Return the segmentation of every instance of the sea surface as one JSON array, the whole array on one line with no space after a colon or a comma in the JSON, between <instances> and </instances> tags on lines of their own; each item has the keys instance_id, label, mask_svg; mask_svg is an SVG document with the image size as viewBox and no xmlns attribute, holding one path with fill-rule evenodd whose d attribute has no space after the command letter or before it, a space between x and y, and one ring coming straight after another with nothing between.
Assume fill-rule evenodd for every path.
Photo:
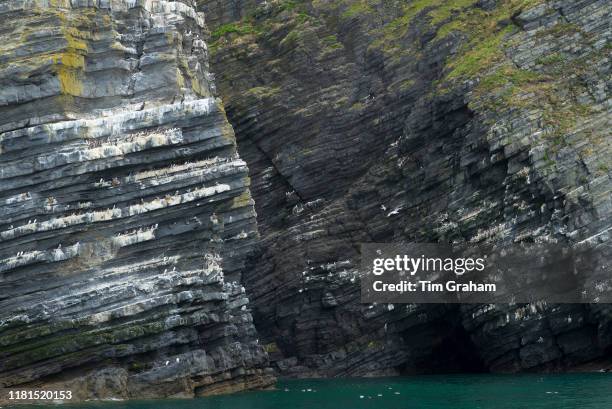
<instances>
[{"instance_id":1,"label":"sea surface","mask_svg":"<svg viewBox=\"0 0 612 409\"><path fill-rule=\"evenodd\" d=\"M534 375L444 375L365 379L286 380L278 382L276 390L248 392L189 400L170 400L115 402L102 402L62 405L66 409L360 409L565 409L612 409L612 373L591 373L589 374ZM30 408L40 408L50 406L26 406Z\"/></svg>"}]
</instances>

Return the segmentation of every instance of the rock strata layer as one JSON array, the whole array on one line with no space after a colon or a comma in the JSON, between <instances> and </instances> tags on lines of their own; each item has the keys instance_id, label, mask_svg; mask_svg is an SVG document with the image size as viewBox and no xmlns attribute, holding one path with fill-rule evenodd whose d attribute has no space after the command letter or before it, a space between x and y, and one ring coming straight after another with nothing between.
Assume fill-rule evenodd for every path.
<instances>
[{"instance_id":1,"label":"rock strata layer","mask_svg":"<svg viewBox=\"0 0 612 409\"><path fill-rule=\"evenodd\" d=\"M213 97L203 15L189 2L130 0L1 0L0 5L0 219L0 387L71 389L74 399L185 397L265 387L273 383L264 346L259 344L240 274L258 236L247 166L238 156L233 132L220 101Z\"/></svg>"},{"instance_id":2,"label":"rock strata layer","mask_svg":"<svg viewBox=\"0 0 612 409\"><path fill-rule=\"evenodd\" d=\"M262 239L260 249L245 271L246 290L254 306L255 323L278 372L286 376L343 376L472 370L501 372L600 369L612 366L612 310L609 305L360 305L358 270L360 242L447 242L464 244L533 242L588 243L608 249L612 216L610 160L610 1L600 0L365 1L199 0L211 27L211 62L230 120L236 130L239 151L249 166Z\"/></svg>"},{"instance_id":3,"label":"rock strata layer","mask_svg":"<svg viewBox=\"0 0 612 409\"><path fill-rule=\"evenodd\" d=\"M185 397L267 387L274 381L270 365L282 376L365 376L448 371L546 371L612 368L612 308L608 305L426 305L360 304L358 243L404 241L469 244L530 242L585 243L609 249L612 214L610 159L610 3L604 0L444 0L392 2L385 0L181 0L0 0L0 325L0 387L72 389L75 399ZM215 88L208 64L210 54L219 89Z\"/></svg>"}]
</instances>

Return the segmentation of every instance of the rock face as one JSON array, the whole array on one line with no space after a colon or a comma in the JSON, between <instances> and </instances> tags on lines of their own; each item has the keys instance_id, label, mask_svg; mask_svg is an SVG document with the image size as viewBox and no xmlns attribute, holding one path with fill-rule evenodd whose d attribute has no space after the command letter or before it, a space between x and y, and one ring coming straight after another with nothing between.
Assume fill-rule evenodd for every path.
<instances>
[{"instance_id":1,"label":"rock face","mask_svg":"<svg viewBox=\"0 0 612 409\"><path fill-rule=\"evenodd\" d=\"M603 0L439 0L396 2L385 0L182 0L0 0L0 314L0 386L72 389L75 399L184 397L266 387L274 381L271 367L282 376L363 376L460 370L512 372L612 367L612 308L608 305L366 305L359 303L359 243L394 241L471 243L556 242L609 246L612 202L610 192L610 2Z\"/></svg>"},{"instance_id":2,"label":"rock face","mask_svg":"<svg viewBox=\"0 0 612 409\"><path fill-rule=\"evenodd\" d=\"M604 0L556 1L523 0L461 1L234 1L200 0L211 29L211 65L230 120L236 131L239 152L249 166L261 237L259 250L245 269L245 284L254 309L255 323L278 372L285 376L343 376L463 370L510 372L610 367L612 359L612 309L607 305L361 305L358 297L359 242L401 241L470 243L557 242L609 246L611 221L610 144L610 2Z\"/></svg>"},{"instance_id":3,"label":"rock face","mask_svg":"<svg viewBox=\"0 0 612 409\"><path fill-rule=\"evenodd\" d=\"M218 99L214 99L206 45L203 40L204 18L189 2L130 0L43 0L29 1L1 0L0 5L1 36L0 91L0 386L72 389L74 399L191 396L269 386L273 381L264 347L259 344L240 275L247 255L258 237L247 167L237 154L233 130Z\"/></svg>"}]
</instances>

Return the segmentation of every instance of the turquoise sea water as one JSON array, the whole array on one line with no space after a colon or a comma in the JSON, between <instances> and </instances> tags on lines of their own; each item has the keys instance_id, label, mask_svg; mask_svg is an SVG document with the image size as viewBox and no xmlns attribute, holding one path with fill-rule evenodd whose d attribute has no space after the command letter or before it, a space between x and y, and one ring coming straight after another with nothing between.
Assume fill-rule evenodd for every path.
<instances>
[{"instance_id":1,"label":"turquoise sea water","mask_svg":"<svg viewBox=\"0 0 612 409\"><path fill-rule=\"evenodd\" d=\"M612 374L594 373L590 374L538 375L507 376L503 375L443 375L394 378L358 379L297 380L278 381L277 390L250 392L190 400L139 401L77 404L63 406L72 409L413 409L608 409L612 409Z\"/></svg>"}]
</instances>

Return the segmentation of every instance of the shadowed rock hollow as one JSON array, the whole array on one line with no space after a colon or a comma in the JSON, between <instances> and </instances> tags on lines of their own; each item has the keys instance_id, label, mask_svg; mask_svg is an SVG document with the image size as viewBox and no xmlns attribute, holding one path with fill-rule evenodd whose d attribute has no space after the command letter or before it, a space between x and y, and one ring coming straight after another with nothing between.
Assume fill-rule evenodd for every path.
<instances>
[{"instance_id":1,"label":"shadowed rock hollow","mask_svg":"<svg viewBox=\"0 0 612 409\"><path fill-rule=\"evenodd\" d=\"M211 65L230 120L236 131L239 151L249 166L261 237L260 250L245 271L245 284L254 309L255 324L278 371L285 376L338 376L481 370L504 372L601 368L610 366L612 338L612 311L608 305L364 305L359 303L359 243L404 241L469 243L558 242L609 246L611 205L610 192L610 3L605 1L474 0L461 1L255 1L199 1L211 30Z\"/></svg>"}]
</instances>

